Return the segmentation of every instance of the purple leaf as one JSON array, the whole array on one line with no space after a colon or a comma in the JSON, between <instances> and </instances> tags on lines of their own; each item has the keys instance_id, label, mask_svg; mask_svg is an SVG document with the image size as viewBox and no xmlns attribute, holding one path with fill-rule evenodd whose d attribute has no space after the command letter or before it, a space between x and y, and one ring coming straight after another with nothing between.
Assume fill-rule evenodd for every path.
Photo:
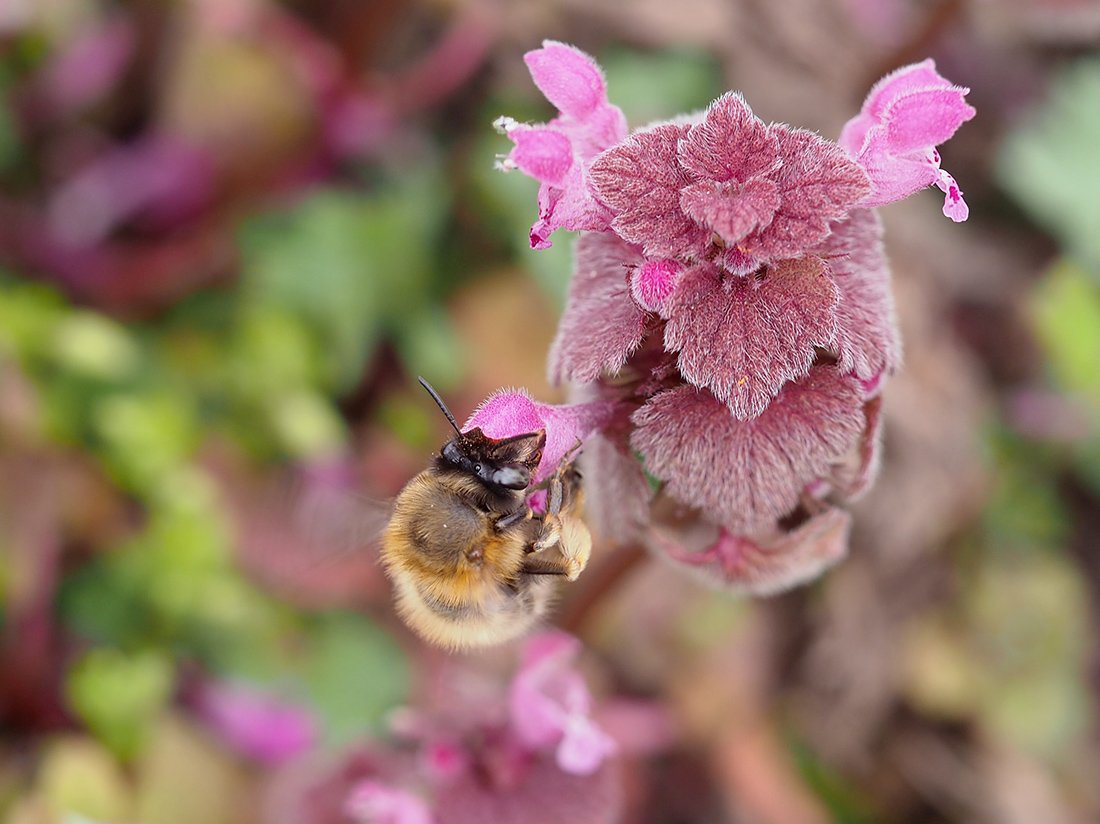
<instances>
[{"instance_id":1,"label":"purple leaf","mask_svg":"<svg viewBox=\"0 0 1100 824\"><path fill-rule=\"evenodd\" d=\"M712 394L686 385L657 395L631 417L636 427L631 439L632 447L641 452L649 473L665 481L667 492L686 505L698 508L734 534L751 534L774 527L775 521L793 510L805 485L828 475L833 464L852 448L864 427L862 391L856 378L841 374L834 366L817 366L802 380L786 385L762 414L750 420L739 420Z\"/></svg>"},{"instance_id":2,"label":"purple leaf","mask_svg":"<svg viewBox=\"0 0 1100 824\"><path fill-rule=\"evenodd\" d=\"M702 181L685 188L680 195L680 207L693 220L714 230L727 245L735 245L754 230L766 228L781 205L781 199L778 186L770 180L756 179L743 184Z\"/></svg>"},{"instance_id":3,"label":"purple leaf","mask_svg":"<svg viewBox=\"0 0 1100 824\"><path fill-rule=\"evenodd\" d=\"M682 257L692 255L709 243L710 231L689 219L680 209L680 190L693 182L693 178L678 164L677 143L689 128L683 125L665 124L633 135L624 142L600 155L593 163L590 172L590 180L598 198L615 212L612 227L624 240L641 245L648 257Z\"/></svg>"},{"instance_id":4,"label":"purple leaf","mask_svg":"<svg viewBox=\"0 0 1100 824\"><path fill-rule=\"evenodd\" d=\"M703 122L692 126L679 142L678 156L683 167L698 178L721 182L733 181L743 183L755 177L769 174L780 165L778 142L762 121L755 116L740 94L730 92L715 100L708 109Z\"/></svg>"},{"instance_id":5,"label":"purple leaf","mask_svg":"<svg viewBox=\"0 0 1100 824\"><path fill-rule=\"evenodd\" d=\"M688 552L674 543L658 535L656 539L659 547L674 563L736 592L758 595L776 594L811 580L844 557L847 551L850 516L842 510L830 508L811 518L790 533L780 533L767 537L746 538L721 530L718 539L703 552Z\"/></svg>"},{"instance_id":6,"label":"purple leaf","mask_svg":"<svg viewBox=\"0 0 1100 824\"><path fill-rule=\"evenodd\" d=\"M576 264L567 302L549 357L550 381L555 384L568 380L580 383L592 382L604 371L616 373L642 342L646 331L646 314L631 298L628 280L630 271L644 262L637 249L610 233L586 233L577 241Z\"/></svg>"},{"instance_id":7,"label":"purple leaf","mask_svg":"<svg viewBox=\"0 0 1100 824\"><path fill-rule=\"evenodd\" d=\"M729 275L706 263L686 271L667 307L669 319L665 329L665 348L679 352L679 367L685 379L696 386L708 389L739 418L750 418L761 413L784 384L807 373L814 358L814 346L832 346L835 336L838 293L822 260L812 257L783 261L766 268L762 277Z\"/></svg>"},{"instance_id":8,"label":"purple leaf","mask_svg":"<svg viewBox=\"0 0 1100 824\"><path fill-rule=\"evenodd\" d=\"M890 374L897 370L901 361L901 346L888 267L883 251L881 221L873 211L861 209L852 212L847 221L833 224L832 233L815 252L827 260L840 297L836 312L837 325L836 340L840 368L868 381L883 373Z\"/></svg>"},{"instance_id":9,"label":"purple leaf","mask_svg":"<svg viewBox=\"0 0 1100 824\"><path fill-rule=\"evenodd\" d=\"M864 404L865 425L851 459L834 468L831 484L837 492L847 500L856 500L868 490L877 476L881 462L882 436L882 396L876 396Z\"/></svg>"},{"instance_id":10,"label":"purple leaf","mask_svg":"<svg viewBox=\"0 0 1100 824\"><path fill-rule=\"evenodd\" d=\"M781 204L773 220L744 243L748 251L764 260L800 255L828 236L828 222L844 216L849 208L867 195L870 186L866 173L835 144L824 140L812 132L774 123L768 130L778 141L782 165L773 177L780 190Z\"/></svg>"}]
</instances>

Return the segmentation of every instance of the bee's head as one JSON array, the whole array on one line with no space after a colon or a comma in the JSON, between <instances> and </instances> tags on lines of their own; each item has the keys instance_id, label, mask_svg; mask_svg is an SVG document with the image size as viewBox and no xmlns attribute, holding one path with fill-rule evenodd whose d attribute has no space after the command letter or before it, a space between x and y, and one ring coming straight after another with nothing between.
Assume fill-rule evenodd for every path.
<instances>
[{"instance_id":1,"label":"bee's head","mask_svg":"<svg viewBox=\"0 0 1100 824\"><path fill-rule=\"evenodd\" d=\"M544 430L495 440L485 435L479 427L454 437L444 445L441 454L442 459L446 464L476 477L485 484L509 490L524 490L530 485L532 477L542 457L546 439Z\"/></svg>"},{"instance_id":2,"label":"bee's head","mask_svg":"<svg viewBox=\"0 0 1100 824\"><path fill-rule=\"evenodd\" d=\"M488 486L500 490L523 490L527 488L542 457L546 439L544 430L498 439L490 438L478 427L466 432L461 431L454 417L442 399L430 384L422 376L419 381L447 418L456 434L441 450L440 462L444 466L470 474Z\"/></svg>"}]
</instances>

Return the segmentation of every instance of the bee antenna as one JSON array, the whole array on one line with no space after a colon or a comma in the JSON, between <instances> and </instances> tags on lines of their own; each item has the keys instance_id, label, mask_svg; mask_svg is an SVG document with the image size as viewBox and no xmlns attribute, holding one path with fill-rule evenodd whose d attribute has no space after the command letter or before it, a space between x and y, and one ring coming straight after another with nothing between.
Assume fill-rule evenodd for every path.
<instances>
[{"instance_id":1,"label":"bee antenna","mask_svg":"<svg viewBox=\"0 0 1100 824\"><path fill-rule=\"evenodd\" d=\"M453 428L460 437L463 435L453 415L445 403L436 391L427 380L418 375L418 380L422 387L428 392L439 408L444 414Z\"/></svg>"}]
</instances>

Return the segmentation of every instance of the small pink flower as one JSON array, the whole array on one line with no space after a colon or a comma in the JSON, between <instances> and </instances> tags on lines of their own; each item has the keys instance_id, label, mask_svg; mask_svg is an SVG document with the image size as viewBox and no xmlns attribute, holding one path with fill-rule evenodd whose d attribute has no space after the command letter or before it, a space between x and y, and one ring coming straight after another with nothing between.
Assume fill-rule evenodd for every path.
<instances>
[{"instance_id":1,"label":"small pink flower","mask_svg":"<svg viewBox=\"0 0 1100 824\"><path fill-rule=\"evenodd\" d=\"M395 788L376 780L370 779L361 782L351 791L346 804L346 812L359 824L434 824L434 819L429 807L423 800L408 792Z\"/></svg>"},{"instance_id":2,"label":"small pink flower","mask_svg":"<svg viewBox=\"0 0 1100 824\"><path fill-rule=\"evenodd\" d=\"M591 719L592 701L583 677L570 666L580 649L579 641L563 633L549 632L532 638L525 647L522 666L513 683L509 702L512 725L521 742L534 750L556 746L556 763L565 772L576 775L590 775L598 769L603 761L616 751L616 744Z\"/></svg>"},{"instance_id":3,"label":"small pink flower","mask_svg":"<svg viewBox=\"0 0 1100 824\"><path fill-rule=\"evenodd\" d=\"M518 169L541 182L538 199L539 219L530 229L531 248L542 249L550 246L549 236L556 228L598 230L606 228L610 219L607 209L595 200L588 189L588 165L598 153L626 137L626 120L620 109L608 103L605 83L600 69L590 57L574 47L545 40L542 48L525 54L525 60L536 85L559 110L559 116L541 127L521 124L503 116L495 124L516 144L512 151L499 165L504 170Z\"/></svg>"},{"instance_id":4,"label":"small pink flower","mask_svg":"<svg viewBox=\"0 0 1100 824\"><path fill-rule=\"evenodd\" d=\"M609 420L614 407L613 403L603 401L595 403L557 406L536 402L524 391L499 391L488 398L477 408L463 427L464 432L477 427L488 437L497 439L541 431L546 432L546 442L541 460L532 482L537 483L553 474L567 454L594 434Z\"/></svg>"},{"instance_id":5,"label":"small pink flower","mask_svg":"<svg viewBox=\"0 0 1100 824\"><path fill-rule=\"evenodd\" d=\"M205 720L235 749L247 756L261 762L271 764L280 763L311 749L319 737L314 717L306 707L281 700L259 689L239 684L211 683L204 686L199 696L198 707Z\"/></svg>"},{"instance_id":6,"label":"small pink flower","mask_svg":"<svg viewBox=\"0 0 1100 824\"><path fill-rule=\"evenodd\" d=\"M893 71L876 83L866 99L860 113L845 125L838 142L869 175L873 191L860 205L877 206L900 200L930 185L936 185L945 193L944 214L956 222L967 220L969 210L955 179L940 167L940 155L935 147L949 140L962 124L974 117L976 110L964 101L969 89L954 85L938 74L932 58Z\"/></svg>"}]
</instances>

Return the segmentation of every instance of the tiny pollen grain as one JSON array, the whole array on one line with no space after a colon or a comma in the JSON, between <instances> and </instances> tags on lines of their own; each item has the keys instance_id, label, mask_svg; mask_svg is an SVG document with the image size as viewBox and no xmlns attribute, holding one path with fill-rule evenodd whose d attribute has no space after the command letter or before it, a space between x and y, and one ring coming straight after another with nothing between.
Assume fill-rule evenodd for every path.
<instances>
[{"instance_id":1,"label":"tiny pollen grain","mask_svg":"<svg viewBox=\"0 0 1100 824\"><path fill-rule=\"evenodd\" d=\"M737 382L737 387L741 387L745 385L747 381L747 376L742 375L744 376L740 376Z\"/></svg>"}]
</instances>

